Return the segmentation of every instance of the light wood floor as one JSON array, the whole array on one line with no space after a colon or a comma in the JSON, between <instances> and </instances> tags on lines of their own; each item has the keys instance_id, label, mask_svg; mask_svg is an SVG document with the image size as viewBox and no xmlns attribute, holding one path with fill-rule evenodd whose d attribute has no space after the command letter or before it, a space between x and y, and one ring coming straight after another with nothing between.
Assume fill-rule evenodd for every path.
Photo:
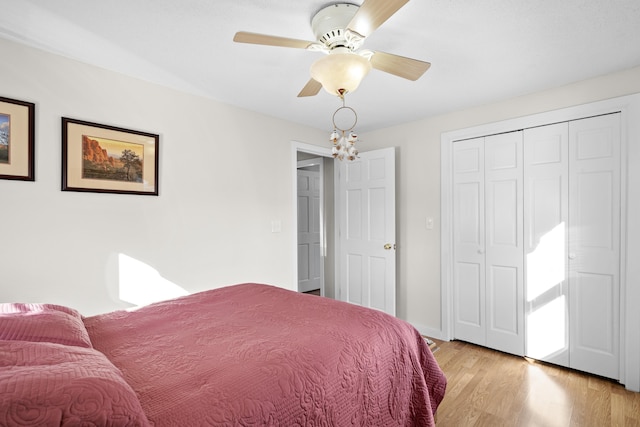
<instances>
[{"instance_id":1,"label":"light wood floor","mask_svg":"<svg viewBox=\"0 0 640 427\"><path fill-rule=\"evenodd\" d=\"M435 341L438 346L434 354L447 377L448 383L445 397L436 413L436 423L438 427L453 426L539 426L543 427L564 426L596 427L611 426L640 426L640 393L629 392L616 382L575 371L502 353L459 341L445 342Z\"/></svg>"}]
</instances>

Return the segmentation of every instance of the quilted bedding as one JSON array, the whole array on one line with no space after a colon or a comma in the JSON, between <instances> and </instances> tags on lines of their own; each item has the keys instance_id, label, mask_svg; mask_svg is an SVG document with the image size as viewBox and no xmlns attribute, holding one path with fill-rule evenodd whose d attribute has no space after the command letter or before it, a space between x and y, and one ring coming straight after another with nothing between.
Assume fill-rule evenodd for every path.
<instances>
[{"instance_id":1,"label":"quilted bedding","mask_svg":"<svg viewBox=\"0 0 640 427\"><path fill-rule=\"evenodd\" d=\"M80 314L69 308L48 304L0 304L0 427L25 426L146 426L148 422L135 393L125 381L120 371L100 352L92 348Z\"/></svg>"},{"instance_id":2,"label":"quilted bedding","mask_svg":"<svg viewBox=\"0 0 640 427\"><path fill-rule=\"evenodd\" d=\"M446 380L424 340L410 324L380 312L341 302L258 284L243 284L204 292L155 304L130 312L121 311L85 318L84 323L94 348L105 354L136 393L148 420L155 426L311 426L433 426L434 414L445 392Z\"/></svg>"}]
</instances>

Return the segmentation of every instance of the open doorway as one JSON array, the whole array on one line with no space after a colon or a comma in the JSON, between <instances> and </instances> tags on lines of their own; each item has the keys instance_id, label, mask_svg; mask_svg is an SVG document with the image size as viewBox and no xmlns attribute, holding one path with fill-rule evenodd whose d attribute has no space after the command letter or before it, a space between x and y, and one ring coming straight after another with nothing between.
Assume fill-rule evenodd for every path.
<instances>
[{"instance_id":1,"label":"open doorway","mask_svg":"<svg viewBox=\"0 0 640 427\"><path fill-rule=\"evenodd\" d=\"M336 299L335 280L335 251L334 188L334 162L329 149L302 143L294 143L294 180L296 200L295 208L296 228L295 238L296 247L295 278L299 291L316 293L329 298ZM314 178L318 180L315 185L310 184ZM317 202L312 202L313 197L317 197Z\"/></svg>"},{"instance_id":2,"label":"open doorway","mask_svg":"<svg viewBox=\"0 0 640 427\"><path fill-rule=\"evenodd\" d=\"M297 244L298 270L298 292L311 293L318 295L324 295L324 273L323 269L325 253L324 218L323 188L324 162L322 157L315 157L297 161L297 230L298 240Z\"/></svg>"},{"instance_id":3,"label":"open doorway","mask_svg":"<svg viewBox=\"0 0 640 427\"><path fill-rule=\"evenodd\" d=\"M330 148L296 142L292 142L292 164L293 178L292 193L295 223L294 230L298 230L297 177L299 161L322 157L324 166L323 189L321 197L324 203L321 217L322 237L323 270L325 279L324 296L384 311L394 316L396 311L396 260L395 185L395 147L361 152L356 161L346 163L332 160ZM298 284L298 234L293 232L294 264L294 284Z\"/></svg>"}]
</instances>

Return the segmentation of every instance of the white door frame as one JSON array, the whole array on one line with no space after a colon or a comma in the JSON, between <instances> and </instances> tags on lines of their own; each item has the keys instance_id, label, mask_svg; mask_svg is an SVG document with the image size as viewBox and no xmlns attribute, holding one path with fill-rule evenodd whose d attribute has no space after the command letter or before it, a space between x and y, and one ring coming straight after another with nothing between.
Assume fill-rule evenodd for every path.
<instances>
[{"instance_id":1,"label":"white door frame","mask_svg":"<svg viewBox=\"0 0 640 427\"><path fill-rule=\"evenodd\" d=\"M442 338L448 340L453 339L452 274L452 225L451 221L453 196L451 191L452 177L452 146L455 141L567 121L616 112L621 112L621 201L620 302L620 380L629 390L640 391L640 333L636 325L640 324L640 312L637 308L637 301L640 301L640 288L637 284L640 279L640 269L632 263L627 263L627 255L636 260L640 253L640 232L634 224L627 224L627 217L633 218L640 214L640 203L632 198L627 198L628 187L634 187L636 191L640 183L640 172L635 172L640 161L640 149L636 148L640 143L640 94L636 94L507 120L443 133L441 137L441 328ZM627 164L631 157L635 163L635 169ZM628 237L627 232L634 232L633 237Z\"/></svg>"}]
</instances>

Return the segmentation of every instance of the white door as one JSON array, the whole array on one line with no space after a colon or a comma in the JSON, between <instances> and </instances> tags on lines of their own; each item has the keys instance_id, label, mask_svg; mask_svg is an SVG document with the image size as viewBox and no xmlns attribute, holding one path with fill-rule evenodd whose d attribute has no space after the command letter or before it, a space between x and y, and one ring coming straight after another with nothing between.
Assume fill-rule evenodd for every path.
<instances>
[{"instance_id":1,"label":"white door","mask_svg":"<svg viewBox=\"0 0 640 427\"><path fill-rule=\"evenodd\" d=\"M569 366L569 302L567 272L568 218L569 214L568 201L568 122L528 129L524 131L525 182L524 221L526 296L526 356L564 366Z\"/></svg>"},{"instance_id":2,"label":"white door","mask_svg":"<svg viewBox=\"0 0 640 427\"><path fill-rule=\"evenodd\" d=\"M486 345L485 312L485 240L484 225L485 221L484 168L484 137L453 143L453 235L454 257L453 275L454 307L454 337L466 341L480 345Z\"/></svg>"},{"instance_id":3,"label":"white door","mask_svg":"<svg viewBox=\"0 0 640 427\"><path fill-rule=\"evenodd\" d=\"M315 170L305 169L298 169L297 174L298 238L298 291L305 292L319 289L323 294L323 262L321 238L321 173L317 164Z\"/></svg>"},{"instance_id":4,"label":"white door","mask_svg":"<svg viewBox=\"0 0 640 427\"><path fill-rule=\"evenodd\" d=\"M357 161L340 161L338 166L339 228L339 282L337 287L340 293L339 299L360 305L381 310L395 316L395 286L396 270L395 247L395 148L388 148L361 153Z\"/></svg>"},{"instance_id":5,"label":"white door","mask_svg":"<svg viewBox=\"0 0 640 427\"><path fill-rule=\"evenodd\" d=\"M620 378L619 368L620 174L620 132L619 113L525 130L526 187L525 208L525 226L527 302L527 355L534 358L616 379Z\"/></svg>"},{"instance_id":6,"label":"white door","mask_svg":"<svg viewBox=\"0 0 640 427\"><path fill-rule=\"evenodd\" d=\"M515 354L524 354L523 251L522 218L523 188L522 131L455 142L453 148L453 233L454 255L453 281L454 291L454 337L460 339Z\"/></svg>"},{"instance_id":7,"label":"white door","mask_svg":"<svg viewBox=\"0 0 640 427\"><path fill-rule=\"evenodd\" d=\"M613 114L575 121L569 123L569 222L570 226L569 235L570 339L570 363L573 368L612 378L620 378L619 371L620 213L620 114Z\"/></svg>"},{"instance_id":8,"label":"white door","mask_svg":"<svg viewBox=\"0 0 640 427\"><path fill-rule=\"evenodd\" d=\"M524 355L524 313L523 234L523 166L522 131L485 137L485 248L486 318L486 346L506 352L519 355Z\"/></svg>"}]
</instances>

